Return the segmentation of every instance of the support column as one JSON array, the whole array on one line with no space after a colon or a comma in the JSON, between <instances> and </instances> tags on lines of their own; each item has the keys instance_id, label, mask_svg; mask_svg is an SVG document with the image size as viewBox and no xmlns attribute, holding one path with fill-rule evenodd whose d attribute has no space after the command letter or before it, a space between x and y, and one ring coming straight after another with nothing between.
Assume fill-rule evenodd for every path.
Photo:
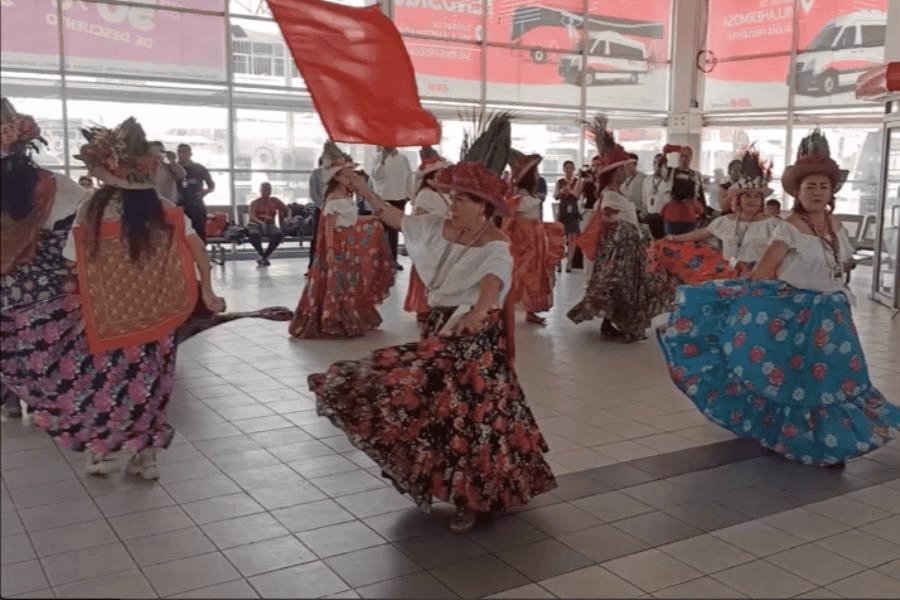
<instances>
[{"instance_id":1,"label":"support column","mask_svg":"<svg viewBox=\"0 0 900 600\"><path fill-rule=\"evenodd\" d=\"M672 63L670 87L671 115L668 125L668 141L675 144L692 146L694 150L695 162L694 168L699 168L700 147L702 128L701 104L702 100L701 90L702 74L696 67L696 57L705 36L707 11L707 3L694 0L674 0L673 5L674 16L671 36L673 40L672 47Z\"/></svg>"},{"instance_id":2,"label":"support column","mask_svg":"<svg viewBox=\"0 0 900 600\"><path fill-rule=\"evenodd\" d=\"M892 0L888 2L885 54L885 63L900 61L900 1Z\"/></svg>"}]
</instances>

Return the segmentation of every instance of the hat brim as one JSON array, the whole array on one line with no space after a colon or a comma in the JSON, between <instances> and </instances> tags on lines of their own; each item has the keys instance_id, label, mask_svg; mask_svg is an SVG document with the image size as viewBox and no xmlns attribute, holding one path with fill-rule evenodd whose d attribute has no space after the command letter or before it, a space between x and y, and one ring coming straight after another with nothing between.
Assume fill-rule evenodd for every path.
<instances>
[{"instance_id":1,"label":"hat brim","mask_svg":"<svg viewBox=\"0 0 900 600\"><path fill-rule=\"evenodd\" d=\"M441 191L456 191L474 196L480 200L493 206L495 215L502 216L507 216L511 214L508 208L505 204L502 199L497 199L476 189L457 185L433 181L430 185Z\"/></svg>"},{"instance_id":2,"label":"hat brim","mask_svg":"<svg viewBox=\"0 0 900 600\"><path fill-rule=\"evenodd\" d=\"M88 168L88 173L100 180L107 185L117 188L128 190L144 190L155 189L154 184L149 182L131 182L121 177L114 175L104 168L94 166Z\"/></svg>"},{"instance_id":3,"label":"hat brim","mask_svg":"<svg viewBox=\"0 0 900 600\"><path fill-rule=\"evenodd\" d=\"M816 162L810 161L792 165L787 167L783 173L781 181L784 191L789 195L795 198L798 197L800 185L805 178L811 175L824 175L830 179L833 187L832 193L837 193L840 189L846 179L848 171L839 169L834 161L830 160L826 161Z\"/></svg>"},{"instance_id":4,"label":"hat brim","mask_svg":"<svg viewBox=\"0 0 900 600\"><path fill-rule=\"evenodd\" d=\"M632 158L628 158L623 160L622 160L606 165L599 168L596 174L599 175L605 173L609 171L625 165L629 163L636 163L636 160Z\"/></svg>"},{"instance_id":5,"label":"hat brim","mask_svg":"<svg viewBox=\"0 0 900 600\"><path fill-rule=\"evenodd\" d=\"M426 176L431 173L435 172L450 166L449 163L442 161L437 161L415 172L414 176L416 180L420 181Z\"/></svg>"},{"instance_id":6,"label":"hat brim","mask_svg":"<svg viewBox=\"0 0 900 600\"><path fill-rule=\"evenodd\" d=\"M537 167L542 161L544 157L537 155L533 155L526 157L526 158L523 164L517 166L511 173L511 179L517 184L522 178L527 173L532 169Z\"/></svg>"},{"instance_id":7,"label":"hat brim","mask_svg":"<svg viewBox=\"0 0 900 600\"><path fill-rule=\"evenodd\" d=\"M351 168L355 168L359 166L357 163L348 163L326 169L323 173L323 183L329 183L335 176L339 172L348 167Z\"/></svg>"}]
</instances>

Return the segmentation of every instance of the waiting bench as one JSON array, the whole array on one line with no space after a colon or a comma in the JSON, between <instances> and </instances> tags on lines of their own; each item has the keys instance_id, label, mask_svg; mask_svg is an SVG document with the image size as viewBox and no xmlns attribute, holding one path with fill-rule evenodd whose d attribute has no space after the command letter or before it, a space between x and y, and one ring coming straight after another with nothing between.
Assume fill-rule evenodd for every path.
<instances>
[{"instance_id":1,"label":"waiting bench","mask_svg":"<svg viewBox=\"0 0 900 600\"><path fill-rule=\"evenodd\" d=\"M238 246L249 243L245 240L238 242L221 237L209 237L206 242L211 262L218 265L224 265L228 258L229 245L232 252L236 251ZM249 222L249 205L243 205L235 207L219 205L207 205L207 214L220 213L228 214L229 220L244 226ZM296 241L301 249L305 240L311 243L311 236L285 235L282 243ZM234 210L236 208L236 219Z\"/></svg>"}]
</instances>

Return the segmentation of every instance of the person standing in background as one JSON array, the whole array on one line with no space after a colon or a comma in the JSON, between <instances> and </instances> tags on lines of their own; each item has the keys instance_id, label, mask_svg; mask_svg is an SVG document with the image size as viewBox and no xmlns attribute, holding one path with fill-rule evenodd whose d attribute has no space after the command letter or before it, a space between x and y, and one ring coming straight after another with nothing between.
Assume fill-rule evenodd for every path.
<instances>
[{"instance_id":1,"label":"person standing in background","mask_svg":"<svg viewBox=\"0 0 900 600\"><path fill-rule=\"evenodd\" d=\"M652 176L644 178L642 194L645 211L644 221L650 229L654 239L662 239L665 234L663 221L659 211L668 200L668 195L670 191L670 187L667 177L667 167L665 154L659 153L654 156L654 171Z\"/></svg>"},{"instance_id":2,"label":"person standing in background","mask_svg":"<svg viewBox=\"0 0 900 600\"><path fill-rule=\"evenodd\" d=\"M85 190L89 192L93 192L96 188L95 187L93 178L89 176L82 176L78 178L78 185L85 189Z\"/></svg>"},{"instance_id":3,"label":"person standing in background","mask_svg":"<svg viewBox=\"0 0 900 600\"><path fill-rule=\"evenodd\" d=\"M192 160L192 147L187 144L179 144L177 148L178 162L185 172L185 177L179 183L180 196L178 202L191 222L193 229L201 240L206 241L205 228L207 212L204 197L215 190L215 183L206 167Z\"/></svg>"},{"instance_id":4,"label":"person standing in background","mask_svg":"<svg viewBox=\"0 0 900 600\"><path fill-rule=\"evenodd\" d=\"M312 239L310 243L309 260L308 268L312 267L315 255L319 216L324 202L324 190L325 186L322 175L323 171L323 157L318 158L318 166L312 171L309 181L309 196L314 205L312 213Z\"/></svg>"},{"instance_id":5,"label":"person standing in background","mask_svg":"<svg viewBox=\"0 0 900 600\"><path fill-rule=\"evenodd\" d=\"M408 200L409 183L412 172L408 159L394 147L379 147L379 151L371 172L371 177L375 193L389 204L403 211ZM398 230L387 226L389 244L397 270L403 270L402 266L397 262L399 234Z\"/></svg>"},{"instance_id":6,"label":"person standing in background","mask_svg":"<svg viewBox=\"0 0 900 600\"><path fill-rule=\"evenodd\" d=\"M621 187L621 193L629 199L634 206L639 218L642 218L646 214L643 196L643 187L646 177L644 173L640 172L637 168L638 154L630 153L628 155L635 162L630 162L625 165L625 170L626 178Z\"/></svg>"},{"instance_id":7,"label":"person standing in background","mask_svg":"<svg viewBox=\"0 0 900 600\"><path fill-rule=\"evenodd\" d=\"M155 188L159 196L169 200L174 203L178 201L179 197L178 189L179 187L179 182L185 179L187 175L186 171L177 161L177 157L173 152L165 150L164 144L160 141L152 141L149 146L157 149L160 159L160 165L152 179Z\"/></svg>"}]
</instances>

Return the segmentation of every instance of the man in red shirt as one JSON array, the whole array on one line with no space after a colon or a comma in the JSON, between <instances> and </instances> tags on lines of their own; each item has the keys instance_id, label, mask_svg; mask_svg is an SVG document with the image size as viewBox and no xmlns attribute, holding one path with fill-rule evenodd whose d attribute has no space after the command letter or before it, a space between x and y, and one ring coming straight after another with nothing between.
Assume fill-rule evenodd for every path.
<instances>
[{"instance_id":1,"label":"man in red shirt","mask_svg":"<svg viewBox=\"0 0 900 600\"><path fill-rule=\"evenodd\" d=\"M248 239L260 257L257 262L260 266L270 266L269 257L282 241L284 236L276 222L277 217L282 223L289 213L286 206L280 199L271 196L272 189L270 182L263 182L260 187L260 197L252 201L249 208ZM262 237L269 239L268 248L264 251L262 247Z\"/></svg>"}]
</instances>

